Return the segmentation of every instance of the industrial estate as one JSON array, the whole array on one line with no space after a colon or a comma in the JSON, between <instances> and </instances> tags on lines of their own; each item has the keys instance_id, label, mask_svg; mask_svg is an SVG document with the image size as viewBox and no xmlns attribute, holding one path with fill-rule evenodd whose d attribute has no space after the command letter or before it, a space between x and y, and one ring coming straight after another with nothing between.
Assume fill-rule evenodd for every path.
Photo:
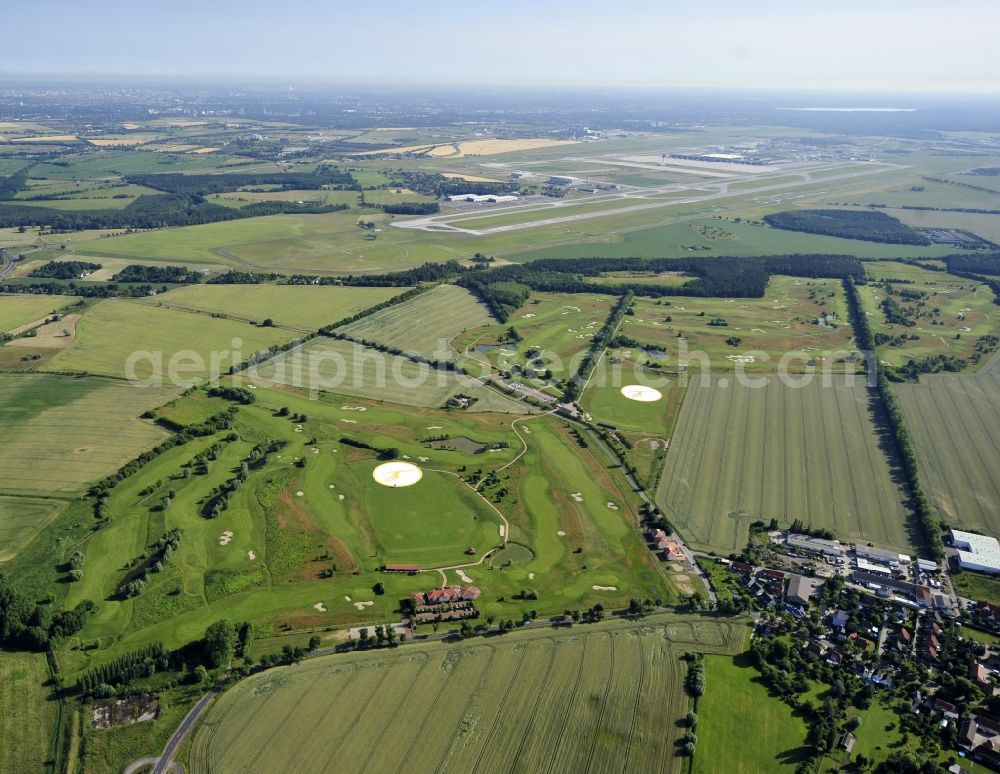
<instances>
[{"instance_id":1,"label":"industrial estate","mask_svg":"<svg viewBox=\"0 0 1000 774\"><path fill-rule=\"evenodd\" d=\"M981 772L1000 768L1000 134L969 118L942 123L922 113L787 111L784 103L714 106L684 96L614 109L576 97L550 109L490 107L485 98L343 99L326 92L166 88L92 91L83 87L0 91L0 772L301 772L346 771Z\"/></svg>"}]
</instances>

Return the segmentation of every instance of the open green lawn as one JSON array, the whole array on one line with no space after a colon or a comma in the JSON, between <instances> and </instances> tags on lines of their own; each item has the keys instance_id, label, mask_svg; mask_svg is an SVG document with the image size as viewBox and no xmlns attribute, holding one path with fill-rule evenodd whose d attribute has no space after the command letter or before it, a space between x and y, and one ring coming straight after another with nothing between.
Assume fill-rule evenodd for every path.
<instances>
[{"instance_id":1,"label":"open green lawn","mask_svg":"<svg viewBox=\"0 0 1000 774\"><path fill-rule=\"evenodd\" d=\"M987 601L1000 606L1000 578L981 573L969 571L963 571L952 576L953 585L957 594L970 599Z\"/></svg>"},{"instance_id":2,"label":"open green lawn","mask_svg":"<svg viewBox=\"0 0 1000 774\"><path fill-rule=\"evenodd\" d=\"M18 294L16 295L0 295L0 333L9 331L21 326L37 321L52 313L61 309L76 299L68 296L54 296Z\"/></svg>"},{"instance_id":3,"label":"open green lawn","mask_svg":"<svg viewBox=\"0 0 1000 774\"><path fill-rule=\"evenodd\" d=\"M44 684L49 678L45 655L40 653L12 652L0 652L0 736L3 740L0 750L0 772L42 772L50 756L51 736L55 729L57 706Z\"/></svg>"},{"instance_id":4,"label":"open green lawn","mask_svg":"<svg viewBox=\"0 0 1000 774\"><path fill-rule=\"evenodd\" d=\"M337 330L353 338L376 342L408 352L416 353L435 360L452 359L451 340L471 329L496 323L487 307L465 288L451 285L440 285L404 303L389 307ZM352 293L356 288L343 289Z\"/></svg>"},{"instance_id":5,"label":"open green lawn","mask_svg":"<svg viewBox=\"0 0 1000 774\"><path fill-rule=\"evenodd\" d=\"M830 529L844 540L863 540L909 553L915 536L911 517L903 505L905 495L881 445L879 427L873 422L870 395L861 378L835 377L829 386L817 375L801 387L774 377L753 377L752 387L727 377L691 378L656 496L658 505L693 546L726 554L744 548L750 522L775 518L784 526L799 518L809 527Z\"/></svg>"},{"instance_id":6,"label":"open green lawn","mask_svg":"<svg viewBox=\"0 0 1000 774\"><path fill-rule=\"evenodd\" d=\"M751 774L758 772L793 772L798 764L807 759L809 750L805 743L807 727L803 719L793 714L791 709L778 698L770 696L766 688L756 680L757 672L740 656L709 655L704 658L706 691L697 703L698 725L696 731L698 740L693 769L697 772L727 772Z\"/></svg>"},{"instance_id":7,"label":"open green lawn","mask_svg":"<svg viewBox=\"0 0 1000 774\"><path fill-rule=\"evenodd\" d=\"M21 497L0 497L0 564L13 558L44 529L50 524L65 506L64 501Z\"/></svg>"},{"instance_id":8,"label":"open green lawn","mask_svg":"<svg viewBox=\"0 0 1000 774\"><path fill-rule=\"evenodd\" d=\"M932 271L894 262L873 262L865 265L871 281L858 289L874 336L905 337L905 341L888 343L877 348L879 359L895 366L902 366L911 359L922 359L930 355L942 355L966 360L973 354L978 337L1000 334L1000 310L994 303L994 295L988 286L939 271ZM915 324L911 326L889 323L881 305L890 293L887 284L897 290L891 296L912 318ZM921 299L909 299L900 295L899 291L924 293ZM891 280L906 280L897 284Z\"/></svg>"},{"instance_id":9,"label":"open green lawn","mask_svg":"<svg viewBox=\"0 0 1000 774\"><path fill-rule=\"evenodd\" d=\"M266 319L272 319L275 325L311 331L352 316L358 312L389 299L405 290L398 288L380 288L317 286L259 285L190 285L147 299L143 302L154 306L216 313L259 323Z\"/></svg>"},{"instance_id":10,"label":"open green lawn","mask_svg":"<svg viewBox=\"0 0 1000 774\"><path fill-rule=\"evenodd\" d=\"M189 312L155 307L120 299L107 299L90 308L77 325L75 342L46 365L46 370L87 372L120 378L157 379L157 372L165 384L174 384L170 366L173 361L178 384L184 385L226 372L230 365L244 361L254 352L295 339L294 333L282 329L258 327L244 322Z\"/></svg>"},{"instance_id":11,"label":"open green lawn","mask_svg":"<svg viewBox=\"0 0 1000 774\"><path fill-rule=\"evenodd\" d=\"M4 429L0 453L0 492L43 495L79 494L89 483L109 474L126 462L165 438L166 433L149 422L139 421L138 415L177 396L177 391L154 387L139 389L122 382L93 377L79 378L56 375L2 375L0 379L0 424Z\"/></svg>"}]
</instances>

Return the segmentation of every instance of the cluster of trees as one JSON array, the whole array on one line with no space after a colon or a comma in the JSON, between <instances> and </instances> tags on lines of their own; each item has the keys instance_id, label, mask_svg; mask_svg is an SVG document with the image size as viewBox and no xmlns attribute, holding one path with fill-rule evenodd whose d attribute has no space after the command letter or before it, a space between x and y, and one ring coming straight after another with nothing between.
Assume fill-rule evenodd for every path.
<instances>
[{"instance_id":1,"label":"cluster of trees","mask_svg":"<svg viewBox=\"0 0 1000 774\"><path fill-rule=\"evenodd\" d=\"M516 193L519 189L516 183L507 182L503 183L471 182L446 178L438 174L417 170L398 170L393 174L400 179L392 181L394 185L398 185L426 195L432 195L439 198L450 195L463 194L474 194L483 195ZM390 154L393 150L389 148L385 151Z\"/></svg>"},{"instance_id":2,"label":"cluster of trees","mask_svg":"<svg viewBox=\"0 0 1000 774\"><path fill-rule=\"evenodd\" d=\"M373 287L407 287L430 282L439 282L471 270L464 267L455 260L438 263L426 263L411 269L377 275L348 275L344 277L324 277L320 278L297 275L292 277L289 284L315 284L324 285L328 284Z\"/></svg>"},{"instance_id":3,"label":"cluster of trees","mask_svg":"<svg viewBox=\"0 0 1000 774\"><path fill-rule=\"evenodd\" d=\"M885 411L888 423L901 457L904 471L911 494L913 507L919 519L927 549L935 560L943 560L944 552L940 537L940 524L935 515L919 479L919 467L915 450L900 404L884 370L880 369L877 378L877 392ZM863 310L857 289L853 281L845 279L844 284L850 317L855 331L857 344L862 351L874 352L874 340L868 319Z\"/></svg>"},{"instance_id":4,"label":"cluster of trees","mask_svg":"<svg viewBox=\"0 0 1000 774\"><path fill-rule=\"evenodd\" d=\"M77 682L77 691L85 698L105 698L115 695L117 689L139 679L149 677L159 672L168 671L172 665L172 654L162 644L157 642L136 651L124 655L113 661L95 668L83 674Z\"/></svg>"},{"instance_id":5,"label":"cluster of trees","mask_svg":"<svg viewBox=\"0 0 1000 774\"><path fill-rule=\"evenodd\" d=\"M924 245L932 244L927 237L884 212L869 210L814 209L806 210L786 211L765 215L763 220L772 227L786 230L884 243Z\"/></svg>"},{"instance_id":6,"label":"cluster of trees","mask_svg":"<svg viewBox=\"0 0 1000 774\"><path fill-rule=\"evenodd\" d=\"M15 586L13 582L4 575L0 575L0 644L6 647L36 651L45 651L54 643L79 632L83 627L88 616L98 608L91 600L83 600L71 610L54 610L51 604L38 602Z\"/></svg>"},{"instance_id":7,"label":"cluster of trees","mask_svg":"<svg viewBox=\"0 0 1000 774\"><path fill-rule=\"evenodd\" d=\"M79 279L86 273L101 269L102 265L92 262L71 260L73 261L50 261L35 269L28 276L33 277L67 280Z\"/></svg>"},{"instance_id":8,"label":"cluster of trees","mask_svg":"<svg viewBox=\"0 0 1000 774\"><path fill-rule=\"evenodd\" d=\"M506 322L512 313L521 307L531 294L532 288L525 284L512 281L486 282L479 280L472 280L467 283L462 283L482 301L490 310L494 317L501 322Z\"/></svg>"},{"instance_id":9,"label":"cluster of trees","mask_svg":"<svg viewBox=\"0 0 1000 774\"><path fill-rule=\"evenodd\" d=\"M804 535L827 540L832 540L836 537L831 530L817 527L816 528L810 527L800 518L795 518L787 530L792 533ZM770 529L777 529L777 523L776 519L771 519L774 526Z\"/></svg>"},{"instance_id":10,"label":"cluster of trees","mask_svg":"<svg viewBox=\"0 0 1000 774\"><path fill-rule=\"evenodd\" d=\"M208 394L211 397L219 397L245 405L253 405L256 401L256 396L251 390L242 387L228 386L217 386L209 389Z\"/></svg>"},{"instance_id":11,"label":"cluster of trees","mask_svg":"<svg viewBox=\"0 0 1000 774\"><path fill-rule=\"evenodd\" d=\"M112 277L112 281L123 282L135 282L188 284L200 282L200 276L197 272L181 266L152 266L132 264L127 266Z\"/></svg>"},{"instance_id":12,"label":"cluster of trees","mask_svg":"<svg viewBox=\"0 0 1000 774\"><path fill-rule=\"evenodd\" d=\"M317 190L325 188L337 190L360 190L360 186L350 173L330 166L322 165L311 172L256 173L250 172L241 172L197 174L167 173L133 174L125 177L129 183L155 189L171 194L189 196L204 196L216 193L230 192L242 187L253 186L277 186L284 190Z\"/></svg>"},{"instance_id":13,"label":"cluster of trees","mask_svg":"<svg viewBox=\"0 0 1000 774\"><path fill-rule=\"evenodd\" d=\"M47 228L54 232L65 232L92 229L136 230L197 225L277 214L322 214L347 209L347 204L324 205L279 201L263 201L237 208L227 207L209 202L197 196L187 196L172 194L150 194L141 196L122 209L66 210L10 203L0 204L0 227L8 228L37 226Z\"/></svg>"},{"instance_id":14,"label":"cluster of trees","mask_svg":"<svg viewBox=\"0 0 1000 774\"><path fill-rule=\"evenodd\" d=\"M26 167L11 175L5 176L0 176L0 199L12 199L19 192L25 188L27 180L27 172L30 167Z\"/></svg>"},{"instance_id":15,"label":"cluster of trees","mask_svg":"<svg viewBox=\"0 0 1000 774\"><path fill-rule=\"evenodd\" d=\"M141 557L138 569L129 573L119 585L115 595L121 599L127 599L140 595L146 586L149 574L162 572L163 566L171 561L173 554L179 546L183 531L175 528L162 535L153 546L149 556Z\"/></svg>"},{"instance_id":16,"label":"cluster of trees","mask_svg":"<svg viewBox=\"0 0 1000 774\"><path fill-rule=\"evenodd\" d=\"M440 210L440 205L436 202L401 202L399 203L382 205L383 211L388 214L401 215L426 215L438 213Z\"/></svg>"},{"instance_id":17,"label":"cluster of trees","mask_svg":"<svg viewBox=\"0 0 1000 774\"><path fill-rule=\"evenodd\" d=\"M62 284L55 282L44 282L9 284L0 285L0 293L9 294L62 295L71 295L86 298L138 297L147 297L154 288L149 284L120 286L113 283L90 283L79 285L72 281L66 284Z\"/></svg>"},{"instance_id":18,"label":"cluster of trees","mask_svg":"<svg viewBox=\"0 0 1000 774\"><path fill-rule=\"evenodd\" d=\"M690 696L697 698L703 695L706 687L706 683L704 665L700 654L696 653L688 653L684 655L688 663L688 669L684 683L685 689Z\"/></svg>"},{"instance_id":19,"label":"cluster of trees","mask_svg":"<svg viewBox=\"0 0 1000 774\"><path fill-rule=\"evenodd\" d=\"M626 292L617 302L601 330L591 339L589 349L581 361L576 374L568 382L563 396L564 402L572 402L578 397L583 385L594 370L601 352L607 347L627 311L633 303L634 297L631 292Z\"/></svg>"},{"instance_id":20,"label":"cluster of trees","mask_svg":"<svg viewBox=\"0 0 1000 774\"><path fill-rule=\"evenodd\" d=\"M282 275L273 273L255 273L230 270L221 274L212 276L206 280L206 284L238 285L243 284L254 285L282 279Z\"/></svg>"},{"instance_id":21,"label":"cluster of trees","mask_svg":"<svg viewBox=\"0 0 1000 774\"><path fill-rule=\"evenodd\" d=\"M230 498L249 478L251 467L255 469L262 467L266 462L268 456L283 447L283 442L272 441L255 446L241 463L234 476L222 484L209 494L202 508L202 515L206 518L213 519L217 517L228 508Z\"/></svg>"}]
</instances>

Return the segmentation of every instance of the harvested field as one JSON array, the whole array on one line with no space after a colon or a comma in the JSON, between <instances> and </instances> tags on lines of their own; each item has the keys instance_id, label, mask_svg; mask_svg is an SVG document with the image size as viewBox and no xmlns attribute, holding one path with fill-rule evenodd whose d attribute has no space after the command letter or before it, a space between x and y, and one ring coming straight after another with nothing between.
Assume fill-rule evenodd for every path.
<instances>
[{"instance_id":1,"label":"harvested field","mask_svg":"<svg viewBox=\"0 0 1000 774\"><path fill-rule=\"evenodd\" d=\"M680 652L691 649L731 653L742 645L745 624L660 615L639 623L609 622L570 631L544 630L518 633L492 643L477 642L453 646L422 644L403 647L393 653L363 653L324 657L290 668L278 668L242 681L219 698L196 733L190 759L192 771L328 771L332 765L343 771L503 771L606 771L681 772L685 760L675 754L674 743L682 730L673 723L687 712Z\"/></svg>"},{"instance_id":2,"label":"harvested field","mask_svg":"<svg viewBox=\"0 0 1000 774\"><path fill-rule=\"evenodd\" d=\"M58 515L66 503L56 500L19 497L0 497L0 564L13 558Z\"/></svg>"},{"instance_id":3,"label":"harvested field","mask_svg":"<svg viewBox=\"0 0 1000 774\"><path fill-rule=\"evenodd\" d=\"M55 375L0 375L0 424L4 429L4 441L0 448L0 491L21 494L74 494L83 490L87 484L109 474L126 462L163 439L167 434L150 423L137 420L140 414L169 400L179 392L161 388L138 389L125 383L93 377L77 378Z\"/></svg>"},{"instance_id":4,"label":"harvested field","mask_svg":"<svg viewBox=\"0 0 1000 774\"><path fill-rule=\"evenodd\" d=\"M42 319L72 302L74 298L67 296L56 296L17 294L15 295L0 295L0 332L9 332Z\"/></svg>"},{"instance_id":5,"label":"harvested field","mask_svg":"<svg viewBox=\"0 0 1000 774\"><path fill-rule=\"evenodd\" d=\"M921 466L922 482L939 515L957 527L1000 535L1000 488L996 463L1000 454L1000 374L983 372L975 375L924 375L920 384L899 384L895 386L911 432Z\"/></svg>"},{"instance_id":6,"label":"harvested field","mask_svg":"<svg viewBox=\"0 0 1000 774\"><path fill-rule=\"evenodd\" d=\"M728 552L743 549L750 522L776 517L783 526L799 518L809 527L830 529L842 539L868 541L880 546L911 552L910 515L903 506L900 471L893 471L881 445L887 431L879 429L880 416L873 419L869 393L862 379L838 377L827 387L818 376L807 387L795 388L774 377L756 377L760 387L748 387L725 377L711 379L707 384L691 379L656 496L657 503L695 548Z\"/></svg>"},{"instance_id":7,"label":"harvested field","mask_svg":"<svg viewBox=\"0 0 1000 774\"><path fill-rule=\"evenodd\" d=\"M9 342L7 346L22 347L40 347L52 349L67 349L75 339L76 326L82 316L78 314L69 314L56 321L44 324L35 329L35 335L16 339Z\"/></svg>"},{"instance_id":8,"label":"harvested field","mask_svg":"<svg viewBox=\"0 0 1000 774\"><path fill-rule=\"evenodd\" d=\"M486 307L466 289L450 285L441 285L406 302L387 308L337 330L351 337L375 342L438 360L450 358L449 343L453 338L469 329L492 324L496 322Z\"/></svg>"}]
</instances>

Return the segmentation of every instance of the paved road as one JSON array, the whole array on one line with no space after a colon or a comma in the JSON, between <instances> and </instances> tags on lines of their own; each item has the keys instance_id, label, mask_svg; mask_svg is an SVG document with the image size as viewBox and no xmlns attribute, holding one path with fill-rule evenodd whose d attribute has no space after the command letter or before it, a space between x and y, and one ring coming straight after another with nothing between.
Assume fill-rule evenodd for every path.
<instances>
[{"instance_id":1,"label":"paved road","mask_svg":"<svg viewBox=\"0 0 1000 774\"><path fill-rule=\"evenodd\" d=\"M0 249L0 260L2 258L3 266L0 270L0 279L11 273L15 269L16 264L7 250Z\"/></svg>"},{"instance_id":2,"label":"paved road","mask_svg":"<svg viewBox=\"0 0 1000 774\"><path fill-rule=\"evenodd\" d=\"M124 774L130 774L142 768L152 765L152 774L165 774L169 772L175 774L182 771L181 766L173 761L173 757L178 747L190 732L202 714L217 694L216 689L212 689L198 701L185 717L177 729L168 741L163 752L158 758L148 757L135 761L125 768Z\"/></svg>"}]
</instances>

